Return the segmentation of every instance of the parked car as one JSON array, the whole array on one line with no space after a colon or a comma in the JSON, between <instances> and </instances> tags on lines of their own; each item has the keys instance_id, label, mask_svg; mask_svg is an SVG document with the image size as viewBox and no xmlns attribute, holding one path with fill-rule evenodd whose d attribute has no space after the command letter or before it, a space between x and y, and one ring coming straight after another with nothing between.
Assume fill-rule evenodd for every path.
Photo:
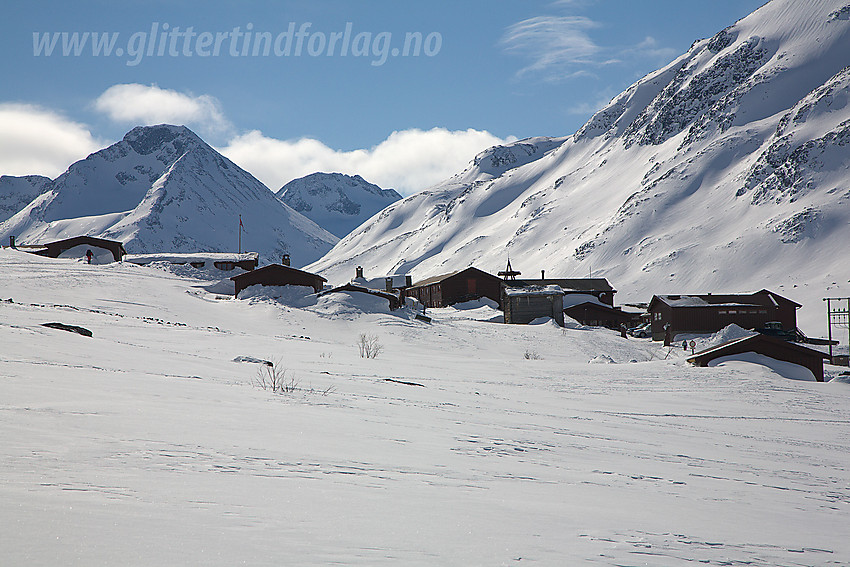
<instances>
[{"instance_id":1,"label":"parked car","mask_svg":"<svg viewBox=\"0 0 850 567\"><path fill-rule=\"evenodd\" d=\"M630 335L637 338L646 338L651 336L651 323L645 323L629 330L628 333Z\"/></svg>"}]
</instances>

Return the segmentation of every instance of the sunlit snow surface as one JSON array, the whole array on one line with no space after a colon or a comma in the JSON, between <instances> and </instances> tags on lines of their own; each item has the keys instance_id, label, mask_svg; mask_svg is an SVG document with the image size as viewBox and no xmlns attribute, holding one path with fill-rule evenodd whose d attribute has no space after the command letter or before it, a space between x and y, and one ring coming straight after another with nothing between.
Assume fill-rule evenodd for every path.
<instances>
[{"instance_id":1,"label":"sunlit snow surface","mask_svg":"<svg viewBox=\"0 0 850 567\"><path fill-rule=\"evenodd\" d=\"M6 250L0 252L0 562L4 565L716 565L846 565L850 560L847 526L850 518L850 384L791 381L760 365L737 362L713 368L693 368L684 363L684 351L602 330L560 329L552 325L514 326L485 321L498 313L485 303L428 311L431 324L413 319L413 310L388 313L368 298L337 294L301 303L285 294L254 294L244 299L221 299L201 287L209 283L153 268L126 264L91 266L77 260L52 260ZM277 395L253 384L262 364L234 360L274 361L293 381L295 392ZM377 336L384 349L377 359L360 359L356 343L361 332ZM57 321L91 329L93 338L40 326ZM607 356L609 364L588 364Z\"/></svg>"}]
</instances>

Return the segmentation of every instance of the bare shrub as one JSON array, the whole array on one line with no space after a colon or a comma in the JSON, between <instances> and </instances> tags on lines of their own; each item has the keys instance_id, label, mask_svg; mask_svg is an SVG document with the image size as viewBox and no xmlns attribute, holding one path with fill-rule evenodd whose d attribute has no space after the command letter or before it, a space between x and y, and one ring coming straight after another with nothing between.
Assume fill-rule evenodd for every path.
<instances>
[{"instance_id":1,"label":"bare shrub","mask_svg":"<svg viewBox=\"0 0 850 567\"><path fill-rule=\"evenodd\" d=\"M292 375L285 368L281 368L279 364L266 361L259 369L254 383L259 387L265 390L269 390L275 393L292 393L298 389L298 383Z\"/></svg>"},{"instance_id":2,"label":"bare shrub","mask_svg":"<svg viewBox=\"0 0 850 567\"><path fill-rule=\"evenodd\" d=\"M527 349L524 354L524 358L527 360L538 360L542 359L541 355L535 351L528 349Z\"/></svg>"},{"instance_id":3,"label":"bare shrub","mask_svg":"<svg viewBox=\"0 0 850 567\"><path fill-rule=\"evenodd\" d=\"M377 336L364 333L360 333L359 337L357 345L358 345L360 357L363 358L372 359L377 358L384 348Z\"/></svg>"}]
</instances>

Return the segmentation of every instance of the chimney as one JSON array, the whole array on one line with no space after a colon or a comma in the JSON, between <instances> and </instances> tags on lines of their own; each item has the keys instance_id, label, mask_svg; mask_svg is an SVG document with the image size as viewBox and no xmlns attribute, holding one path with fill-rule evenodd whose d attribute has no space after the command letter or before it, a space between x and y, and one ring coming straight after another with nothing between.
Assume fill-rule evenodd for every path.
<instances>
[{"instance_id":1,"label":"chimney","mask_svg":"<svg viewBox=\"0 0 850 567\"><path fill-rule=\"evenodd\" d=\"M282 258L282 264L285 266L290 266L290 255L288 254L284 254Z\"/></svg>"},{"instance_id":2,"label":"chimney","mask_svg":"<svg viewBox=\"0 0 850 567\"><path fill-rule=\"evenodd\" d=\"M541 270L541 280L545 280L545 270Z\"/></svg>"},{"instance_id":3,"label":"chimney","mask_svg":"<svg viewBox=\"0 0 850 567\"><path fill-rule=\"evenodd\" d=\"M391 277L386 277L385 280L385 288L387 292L391 292L393 289L393 278Z\"/></svg>"},{"instance_id":4,"label":"chimney","mask_svg":"<svg viewBox=\"0 0 850 567\"><path fill-rule=\"evenodd\" d=\"M360 278L361 279L364 277L363 272L364 274L362 266L357 266L356 269L356 278Z\"/></svg>"},{"instance_id":5,"label":"chimney","mask_svg":"<svg viewBox=\"0 0 850 567\"><path fill-rule=\"evenodd\" d=\"M412 276L410 275L406 275L405 278L405 286L407 287L411 287L412 285Z\"/></svg>"},{"instance_id":6,"label":"chimney","mask_svg":"<svg viewBox=\"0 0 850 567\"><path fill-rule=\"evenodd\" d=\"M10 236L10 247L14 249L15 247L16 249L16 243L15 241L16 237L14 236Z\"/></svg>"}]
</instances>

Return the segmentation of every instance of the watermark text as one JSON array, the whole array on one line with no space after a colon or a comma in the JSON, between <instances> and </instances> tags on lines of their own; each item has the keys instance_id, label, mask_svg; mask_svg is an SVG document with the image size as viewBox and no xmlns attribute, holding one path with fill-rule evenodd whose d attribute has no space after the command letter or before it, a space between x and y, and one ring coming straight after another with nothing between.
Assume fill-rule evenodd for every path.
<instances>
[{"instance_id":1,"label":"watermark text","mask_svg":"<svg viewBox=\"0 0 850 567\"><path fill-rule=\"evenodd\" d=\"M194 26L182 27L153 21L149 30L132 33L122 42L122 32L32 32L33 56L38 57L114 57L126 59L126 66L138 66L145 58L182 57L356 57L369 58L371 66L383 66L390 58L403 57L436 56L442 48L442 35L438 32L406 32L400 41L389 31L380 32L356 31L352 22L348 22L342 30L327 32L314 30L311 21L298 24L290 22L287 29L281 32L255 31L252 22L226 31L196 31Z\"/></svg>"}]
</instances>

